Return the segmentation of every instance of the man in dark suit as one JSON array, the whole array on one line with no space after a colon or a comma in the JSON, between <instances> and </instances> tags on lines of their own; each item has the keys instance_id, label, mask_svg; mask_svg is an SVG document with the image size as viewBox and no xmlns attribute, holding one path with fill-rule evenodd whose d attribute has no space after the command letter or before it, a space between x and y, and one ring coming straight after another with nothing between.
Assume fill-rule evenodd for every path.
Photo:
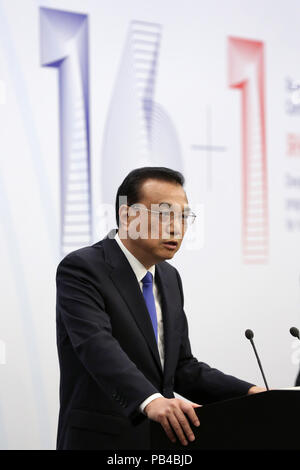
<instances>
[{"instance_id":1,"label":"man in dark suit","mask_svg":"<svg viewBox=\"0 0 300 470\"><path fill-rule=\"evenodd\" d=\"M150 420L159 422L171 441L178 439L184 446L194 439L192 425L200 425L194 409L202 404L265 390L214 369L193 357L188 336L188 327L183 305L184 301L182 284L178 271L164 260L173 258L180 246L189 222L196 217L190 210L183 186L184 180L180 173L162 167L147 167L133 170L125 179L119 188L116 199L116 213L118 229L99 242L71 253L62 260L57 269L57 342L61 376L60 387L60 409L57 442L57 449L150 449ZM190 401L174 397L175 391Z\"/></svg>"}]
</instances>

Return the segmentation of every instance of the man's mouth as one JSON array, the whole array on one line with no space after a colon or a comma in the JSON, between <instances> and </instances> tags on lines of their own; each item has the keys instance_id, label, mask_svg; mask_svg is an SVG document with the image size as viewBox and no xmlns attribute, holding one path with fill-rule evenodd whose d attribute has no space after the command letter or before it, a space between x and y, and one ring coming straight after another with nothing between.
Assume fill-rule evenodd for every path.
<instances>
[{"instance_id":1,"label":"man's mouth","mask_svg":"<svg viewBox=\"0 0 300 470\"><path fill-rule=\"evenodd\" d=\"M174 240L175 241L169 241L163 242L163 245L169 249L171 250L175 250L177 248L178 244L178 242Z\"/></svg>"}]
</instances>

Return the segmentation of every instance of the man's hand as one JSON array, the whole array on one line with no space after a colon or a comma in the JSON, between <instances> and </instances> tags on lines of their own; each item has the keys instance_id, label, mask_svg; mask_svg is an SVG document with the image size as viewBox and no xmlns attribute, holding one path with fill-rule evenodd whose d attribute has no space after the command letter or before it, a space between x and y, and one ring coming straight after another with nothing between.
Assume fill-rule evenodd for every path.
<instances>
[{"instance_id":1,"label":"man's hand","mask_svg":"<svg viewBox=\"0 0 300 470\"><path fill-rule=\"evenodd\" d=\"M200 424L199 420L194 410L194 408L200 407L201 405L174 398L175 399L169 399L162 397L153 400L146 406L144 411L148 418L160 423L164 429L168 437L172 442L176 442L175 432L180 441L184 445L188 444L187 438L190 441L194 441L195 437L191 428L188 420L185 415L186 414L195 426L199 426Z\"/></svg>"},{"instance_id":2,"label":"man's hand","mask_svg":"<svg viewBox=\"0 0 300 470\"><path fill-rule=\"evenodd\" d=\"M267 389L263 387L256 386L252 386L248 391L248 395L259 393L267 391Z\"/></svg>"}]
</instances>

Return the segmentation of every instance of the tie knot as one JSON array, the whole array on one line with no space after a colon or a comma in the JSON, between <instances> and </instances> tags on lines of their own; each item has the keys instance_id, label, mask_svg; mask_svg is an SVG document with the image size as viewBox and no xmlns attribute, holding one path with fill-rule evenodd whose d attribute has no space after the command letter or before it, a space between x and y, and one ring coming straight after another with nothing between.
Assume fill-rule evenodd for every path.
<instances>
[{"instance_id":1,"label":"tie knot","mask_svg":"<svg viewBox=\"0 0 300 470\"><path fill-rule=\"evenodd\" d=\"M148 285L152 284L153 280L153 277L151 272L147 271L146 275L142 278L142 281L143 285L148 284Z\"/></svg>"}]
</instances>

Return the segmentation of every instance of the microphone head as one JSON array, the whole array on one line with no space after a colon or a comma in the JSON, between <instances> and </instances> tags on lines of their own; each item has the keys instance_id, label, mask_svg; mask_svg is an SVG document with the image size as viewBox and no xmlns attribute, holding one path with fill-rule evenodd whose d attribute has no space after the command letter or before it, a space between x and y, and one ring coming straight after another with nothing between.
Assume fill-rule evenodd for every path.
<instances>
[{"instance_id":1,"label":"microphone head","mask_svg":"<svg viewBox=\"0 0 300 470\"><path fill-rule=\"evenodd\" d=\"M254 334L252 330L248 329L245 331L245 334L246 338L250 340L251 339L254 337Z\"/></svg>"},{"instance_id":2,"label":"microphone head","mask_svg":"<svg viewBox=\"0 0 300 470\"><path fill-rule=\"evenodd\" d=\"M298 338L299 340L300 338L299 329L295 327L291 327L290 330L289 329L291 335Z\"/></svg>"}]
</instances>

